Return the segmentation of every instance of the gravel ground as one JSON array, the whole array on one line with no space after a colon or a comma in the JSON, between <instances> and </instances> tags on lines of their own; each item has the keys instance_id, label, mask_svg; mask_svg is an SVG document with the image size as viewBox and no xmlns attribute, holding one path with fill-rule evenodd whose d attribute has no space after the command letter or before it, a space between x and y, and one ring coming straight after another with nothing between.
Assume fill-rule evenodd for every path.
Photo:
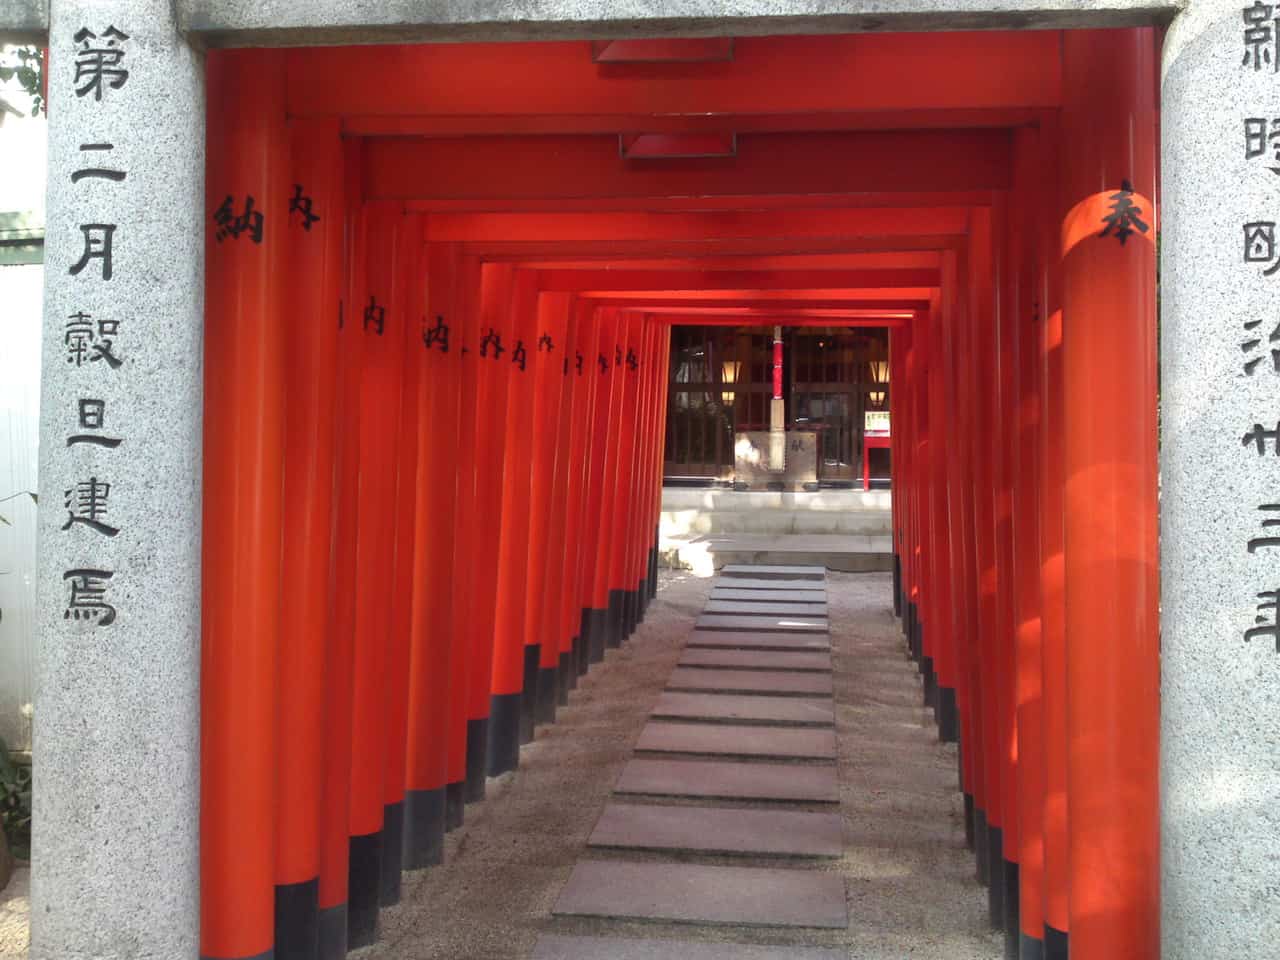
<instances>
[{"instance_id":1,"label":"gravel ground","mask_svg":"<svg viewBox=\"0 0 1280 960\"><path fill-rule=\"evenodd\" d=\"M920 682L890 610L890 575L829 573L828 586L836 669L837 726L846 850L843 859L803 867L838 871L845 877L851 922L848 931L786 931L550 917L550 911L576 860L587 858L669 860L669 855L587 851L584 844L709 592L710 581L679 572L664 572L660 591L637 635L583 681L555 725L541 729L534 743L523 750L520 771L490 782L488 799L467 809L467 825L449 836L446 864L406 879L402 904L384 912L382 941L356 955L367 960L525 960L540 932L766 944L845 946L857 960L998 960L1001 940L986 925L986 894L974 879L973 861L964 847L961 797L956 788L956 748L941 744L921 702ZM689 862L779 866L779 861L687 856Z\"/></svg>"},{"instance_id":2,"label":"gravel ground","mask_svg":"<svg viewBox=\"0 0 1280 960\"><path fill-rule=\"evenodd\" d=\"M16 869L8 884L0 894L0 960L22 960L27 956L28 936L28 918L29 902L28 897L30 870L24 866Z\"/></svg>"},{"instance_id":3,"label":"gravel ground","mask_svg":"<svg viewBox=\"0 0 1280 960\"><path fill-rule=\"evenodd\" d=\"M363 960L525 960L540 932L766 944L845 946L859 960L998 960L1001 940L986 925L986 898L964 845L961 798L956 789L956 748L937 743L936 731L921 704L920 682L890 611L890 575L829 573L828 588L836 671L837 728L846 850L843 859L803 867L837 871L845 877L850 916L848 931L786 931L550 917L550 911L575 862L584 858L671 859L660 855L587 852L585 842L709 592L710 580L664 570L659 593L638 633L581 682L555 724L540 729L534 743L522 749L520 771L489 781L487 800L467 807L465 827L448 835L445 865L405 877L403 903L383 912L381 942L352 955ZM0 895L0 960L25 958L28 871L23 868ZM779 866L777 861L690 856L692 862Z\"/></svg>"}]
</instances>

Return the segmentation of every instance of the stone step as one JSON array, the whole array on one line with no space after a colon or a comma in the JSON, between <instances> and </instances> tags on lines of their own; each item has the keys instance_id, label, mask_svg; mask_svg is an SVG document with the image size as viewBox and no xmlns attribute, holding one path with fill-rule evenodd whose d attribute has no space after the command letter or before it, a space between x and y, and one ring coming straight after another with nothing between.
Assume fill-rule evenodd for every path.
<instances>
[{"instance_id":1,"label":"stone step","mask_svg":"<svg viewBox=\"0 0 1280 960\"><path fill-rule=\"evenodd\" d=\"M837 757L834 730L751 726L724 724L665 723L650 721L642 730L636 746L637 751L769 758L793 760L833 760Z\"/></svg>"},{"instance_id":2,"label":"stone step","mask_svg":"<svg viewBox=\"0 0 1280 960\"><path fill-rule=\"evenodd\" d=\"M750 800L792 802L839 803L837 767L830 765L654 758L634 758L627 763L614 789L619 794L683 797L723 800Z\"/></svg>"},{"instance_id":3,"label":"stone step","mask_svg":"<svg viewBox=\"0 0 1280 960\"><path fill-rule=\"evenodd\" d=\"M751 631L799 633L829 633L828 619L815 617L787 616L761 616L757 617L710 613L701 615L695 622L695 628L702 630Z\"/></svg>"},{"instance_id":4,"label":"stone step","mask_svg":"<svg viewBox=\"0 0 1280 960\"><path fill-rule=\"evenodd\" d=\"M748 856L815 858L839 858L843 851L842 825L840 814L790 811L620 803L607 803L588 840L588 847L601 848Z\"/></svg>"},{"instance_id":5,"label":"stone step","mask_svg":"<svg viewBox=\"0 0 1280 960\"><path fill-rule=\"evenodd\" d=\"M759 579L809 580L825 580L825 568L813 565L728 564L720 570L721 576L729 578L741 576Z\"/></svg>"},{"instance_id":6,"label":"stone step","mask_svg":"<svg viewBox=\"0 0 1280 960\"><path fill-rule=\"evenodd\" d=\"M674 669L667 683L667 689L675 690L741 694L759 694L781 696L812 695L830 695L834 692L831 674L782 671L716 669L692 667Z\"/></svg>"},{"instance_id":7,"label":"stone step","mask_svg":"<svg viewBox=\"0 0 1280 960\"><path fill-rule=\"evenodd\" d=\"M678 719L802 726L832 726L834 722L834 704L830 698L813 699L809 698L688 693L667 690L661 694L650 715L662 719Z\"/></svg>"},{"instance_id":8,"label":"stone step","mask_svg":"<svg viewBox=\"0 0 1280 960\"><path fill-rule=\"evenodd\" d=\"M552 911L557 916L584 916L722 925L847 929L848 923L844 882L838 874L805 870L662 863L640 863L589 861L576 864Z\"/></svg>"},{"instance_id":9,"label":"stone step","mask_svg":"<svg viewBox=\"0 0 1280 960\"><path fill-rule=\"evenodd\" d=\"M727 565L757 566L762 565L810 565L826 569L853 572L892 570L892 541L890 536L871 536L855 534L710 534L690 533L682 536L661 536L659 544L659 561L665 567L693 571L700 576L711 576L718 569Z\"/></svg>"},{"instance_id":10,"label":"stone step","mask_svg":"<svg viewBox=\"0 0 1280 960\"><path fill-rule=\"evenodd\" d=\"M594 937L579 937L542 934L536 943L530 960L849 960L845 950L813 947L763 946L746 944Z\"/></svg>"},{"instance_id":11,"label":"stone step","mask_svg":"<svg viewBox=\"0 0 1280 960\"><path fill-rule=\"evenodd\" d=\"M788 587L776 589L736 589L733 577L725 580L717 581L717 585L713 586L709 599L713 601L735 601L752 604L791 603L815 603L826 604L827 594L823 588L808 589L792 588Z\"/></svg>"},{"instance_id":12,"label":"stone step","mask_svg":"<svg viewBox=\"0 0 1280 960\"><path fill-rule=\"evenodd\" d=\"M718 599L713 596L707 603L704 609L704 613L740 616L805 617L827 617L826 602L752 602L730 599Z\"/></svg>"},{"instance_id":13,"label":"stone step","mask_svg":"<svg viewBox=\"0 0 1280 960\"><path fill-rule=\"evenodd\" d=\"M713 668L772 671L796 671L830 673L832 669L831 653L823 652L720 649L686 649L678 662L679 667Z\"/></svg>"},{"instance_id":14,"label":"stone step","mask_svg":"<svg viewBox=\"0 0 1280 960\"><path fill-rule=\"evenodd\" d=\"M773 578L755 578L735 575L723 576L718 575L712 585L712 592L724 590L732 590L736 592L767 592L772 593L781 592L804 591L808 592L821 591L825 600L826 593L825 582L811 581L791 583Z\"/></svg>"},{"instance_id":15,"label":"stone step","mask_svg":"<svg viewBox=\"0 0 1280 960\"><path fill-rule=\"evenodd\" d=\"M781 509L719 511L687 510L664 511L660 520L661 535L674 536L691 533L704 534L742 534L791 535L830 534L890 536L892 527L891 512L878 510L819 511L804 511Z\"/></svg>"},{"instance_id":16,"label":"stone step","mask_svg":"<svg viewBox=\"0 0 1280 960\"><path fill-rule=\"evenodd\" d=\"M737 649L771 650L830 651L830 639L828 634L790 634L784 633L695 630L690 633L686 644L688 648Z\"/></svg>"}]
</instances>

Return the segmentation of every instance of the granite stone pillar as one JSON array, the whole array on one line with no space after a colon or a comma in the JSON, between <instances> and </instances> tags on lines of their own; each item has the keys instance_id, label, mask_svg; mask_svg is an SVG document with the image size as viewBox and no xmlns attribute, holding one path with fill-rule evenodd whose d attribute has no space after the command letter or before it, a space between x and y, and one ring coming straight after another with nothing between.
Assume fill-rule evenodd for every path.
<instances>
[{"instance_id":1,"label":"granite stone pillar","mask_svg":"<svg viewBox=\"0 0 1280 960\"><path fill-rule=\"evenodd\" d=\"M198 947L201 386L202 378L204 106L201 62L178 34L168 0L52 0L50 32L48 198L40 444L40 507L37 619L39 632L34 736L35 779L31 929L33 960L122 960L141 957L195 958Z\"/></svg>"},{"instance_id":2,"label":"granite stone pillar","mask_svg":"<svg viewBox=\"0 0 1280 960\"><path fill-rule=\"evenodd\" d=\"M1223 0L1197 0L1171 25L1163 55L1162 428L1162 959L1173 960L1226 957L1242 960L1276 956L1280 932L1276 901L1276 863L1280 850L1280 633L1276 632L1280 561L1280 501L1280 253L1275 231L1280 218L1280 162L1275 138L1280 127L1280 36L1273 6Z\"/></svg>"}]
</instances>

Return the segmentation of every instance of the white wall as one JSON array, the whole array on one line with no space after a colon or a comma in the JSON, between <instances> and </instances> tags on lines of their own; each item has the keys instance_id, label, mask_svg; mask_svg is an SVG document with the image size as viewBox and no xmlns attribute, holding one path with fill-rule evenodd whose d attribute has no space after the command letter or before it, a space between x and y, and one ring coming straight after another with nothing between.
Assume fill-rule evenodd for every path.
<instances>
[{"instance_id":1,"label":"white wall","mask_svg":"<svg viewBox=\"0 0 1280 960\"><path fill-rule=\"evenodd\" d=\"M39 374L43 268L39 265L0 266L0 502L0 627L0 736L14 749L30 749L30 720L25 709L31 703L34 659L34 618L36 505L26 491L37 491ZM43 118L29 119L30 103L14 82L0 87L0 96L25 115L5 114L0 120L0 212L26 214L26 225L43 228L45 201L46 124Z\"/></svg>"},{"instance_id":2,"label":"white wall","mask_svg":"<svg viewBox=\"0 0 1280 960\"><path fill-rule=\"evenodd\" d=\"M40 325L43 269L40 265L0 266L0 488L0 499L20 494L0 504L0 539L0 734L12 749L30 749L30 724L22 708L31 702L34 659L34 613L36 504L21 492L37 490Z\"/></svg>"}]
</instances>

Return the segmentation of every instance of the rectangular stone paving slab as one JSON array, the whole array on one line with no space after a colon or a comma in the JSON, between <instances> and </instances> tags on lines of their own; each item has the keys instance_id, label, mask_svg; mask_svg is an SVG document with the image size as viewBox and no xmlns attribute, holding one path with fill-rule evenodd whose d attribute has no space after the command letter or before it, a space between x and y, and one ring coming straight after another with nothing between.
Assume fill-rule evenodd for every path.
<instances>
[{"instance_id":1,"label":"rectangular stone paving slab","mask_svg":"<svg viewBox=\"0 0 1280 960\"><path fill-rule=\"evenodd\" d=\"M819 617L826 618L828 606L824 603L798 602L784 602L756 603L732 600L720 600L712 597L705 606L704 612L711 614L723 614L741 616L768 616Z\"/></svg>"},{"instance_id":2,"label":"rectangular stone paving slab","mask_svg":"<svg viewBox=\"0 0 1280 960\"><path fill-rule=\"evenodd\" d=\"M830 636L826 634L802 634L695 630L690 633L686 646L692 648L722 648L772 650L830 651Z\"/></svg>"},{"instance_id":3,"label":"rectangular stone paving slab","mask_svg":"<svg viewBox=\"0 0 1280 960\"><path fill-rule=\"evenodd\" d=\"M729 577L717 578L712 585L712 589L757 590L775 591L780 590L825 590L825 581L807 580L790 582L785 580L762 578L756 578L748 576L733 576Z\"/></svg>"},{"instance_id":4,"label":"rectangular stone paving slab","mask_svg":"<svg viewBox=\"0 0 1280 960\"><path fill-rule=\"evenodd\" d=\"M752 669L775 671L789 670L796 671L832 672L831 654L824 652L723 649L698 649L685 649L678 663L679 667L690 667Z\"/></svg>"},{"instance_id":5,"label":"rectangular stone paving slab","mask_svg":"<svg viewBox=\"0 0 1280 960\"><path fill-rule=\"evenodd\" d=\"M816 673L696 668L676 668L667 681L667 689L721 693L763 694L783 696L806 695L831 695L834 689L831 674Z\"/></svg>"},{"instance_id":6,"label":"rectangular stone paving slab","mask_svg":"<svg viewBox=\"0 0 1280 960\"><path fill-rule=\"evenodd\" d=\"M535 945L531 960L848 960L848 954L844 949L695 942L683 941L541 935Z\"/></svg>"},{"instance_id":7,"label":"rectangular stone paving slab","mask_svg":"<svg viewBox=\"0 0 1280 960\"><path fill-rule=\"evenodd\" d=\"M794 760L834 760L836 755L834 730L822 729L750 726L745 725L665 722L649 722L642 730L636 746L637 751L753 757L766 757Z\"/></svg>"},{"instance_id":8,"label":"rectangular stone paving slab","mask_svg":"<svg viewBox=\"0 0 1280 960\"><path fill-rule=\"evenodd\" d=\"M728 586L718 586L711 589L710 600L735 600L750 603L797 602L825 603L827 599L827 591L819 589L739 589Z\"/></svg>"},{"instance_id":9,"label":"rectangular stone paving slab","mask_svg":"<svg viewBox=\"0 0 1280 960\"><path fill-rule=\"evenodd\" d=\"M771 869L703 865L585 861L576 865L554 908L556 915L589 916L704 924L845 929L848 921L843 880L838 874L799 869Z\"/></svg>"},{"instance_id":10,"label":"rectangular stone paving slab","mask_svg":"<svg viewBox=\"0 0 1280 960\"><path fill-rule=\"evenodd\" d=\"M824 580L826 572L825 567L809 565L728 564L719 571L721 578L747 577L761 579L804 580Z\"/></svg>"},{"instance_id":11,"label":"rectangular stone paving slab","mask_svg":"<svg viewBox=\"0 0 1280 960\"><path fill-rule=\"evenodd\" d=\"M651 714L654 718L741 722L799 726L831 726L834 722L834 708L832 699L691 693L665 691L660 696Z\"/></svg>"},{"instance_id":12,"label":"rectangular stone paving slab","mask_svg":"<svg viewBox=\"0 0 1280 960\"><path fill-rule=\"evenodd\" d=\"M616 793L674 797L695 797L707 799L839 803L837 768L833 765L815 765L685 759L635 758L627 763L614 789Z\"/></svg>"},{"instance_id":13,"label":"rectangular stone paving slab","mask_svg":"<svg viewBox=\"0 0 1280 960\"><path fill-rule=\"evenodd\" d=\"M609 803L605 808L588 840L590 847L642 850L655 850L728 855L833 858L840 857L844 849L840 814L790 811L623 803Z\"/></svg>"},{"instance_id":14,"label":"rectangular stone paving slab","mask_svg":"<svg viewBox=\"0 0 1280 960\"><path fill-rule=\"evenodd\" d=\"M713 630L789 632L800 633L829 633L828 621L824 618L789 616L738 616L722 614L702 614L695 623L696 629Z\"/></svg>"}]
</instances>

